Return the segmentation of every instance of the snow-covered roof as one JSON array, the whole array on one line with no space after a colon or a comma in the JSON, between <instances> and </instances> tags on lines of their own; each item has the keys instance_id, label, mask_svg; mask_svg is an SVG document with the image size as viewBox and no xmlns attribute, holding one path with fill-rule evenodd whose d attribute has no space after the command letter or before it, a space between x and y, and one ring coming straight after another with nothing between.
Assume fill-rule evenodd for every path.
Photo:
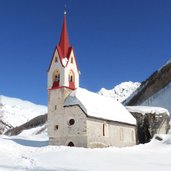
<instances>
[{"instance_id":1,"label":"snow-covered roof","mask_svg":"<svg viewBox=\"0 0 171 171\"><path fill-rule=\"evenodd\" d=\"M67 106L75 105L79 105L86 114L91 117L101 118L102 119L109 120L126 123L131 124L136 124L136 120L135 119L126 109L120 102L114 100L114 99L107 97L105 97L81 88L78 88L72 92L67 98L65 101L64 105Z\"/></svg>"},{"instance_id":2,"label":"snow-covered roof","mask_svg":"<svg viewBox=\"0 0 171 171\"><path fill-rule=\"evenodd\" d=\"M156 114L160 114L167 113L165 114L170 115L167 109L159 107L144 106L126 106L127 110L130 112L136 113L140 113L144 115L145 114L149 113Z\"/></svg>"}]
</instances>

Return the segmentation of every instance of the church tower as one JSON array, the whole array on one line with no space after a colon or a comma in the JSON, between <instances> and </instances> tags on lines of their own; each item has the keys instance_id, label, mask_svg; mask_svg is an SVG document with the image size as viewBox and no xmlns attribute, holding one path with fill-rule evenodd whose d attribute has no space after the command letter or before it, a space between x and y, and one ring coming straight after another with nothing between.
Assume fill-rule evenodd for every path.
<instances>
[{"instance_id":1,"label":"church tower","mask_svg":"<svg viewBox=\"0 0 171 171\"><path fill-rule=\"evenodd\" d=\"M74 52L74 48L70 45L69 40L67 29L66 12L64 12L64 16L62 29L60 39L58 44L55 49L49 66L48 73L48 128L49 144L54 145L65 145L65 140L67 136L66 134L65 136L65 125L66 120L65 115L64 102L67 96L74 90L79 87L79 72Z\"/></svg>"},{"instance_id":2,"label":"church tower","mask_svg":"<svg viewBox=\"0 0 171 171\"><path fill-rule=\"evenodd\" d=\"M66 13L65 11L64 16L63 24L59 43L58 44L56 47L54 52L52 58L48 71L48 90L57 89L64 87L68 88L73 90L79 87L79 72L76 61L74 53L74 50L72 46L70 46L68 34L67 30Z\"/></svg>"}]
</instances>

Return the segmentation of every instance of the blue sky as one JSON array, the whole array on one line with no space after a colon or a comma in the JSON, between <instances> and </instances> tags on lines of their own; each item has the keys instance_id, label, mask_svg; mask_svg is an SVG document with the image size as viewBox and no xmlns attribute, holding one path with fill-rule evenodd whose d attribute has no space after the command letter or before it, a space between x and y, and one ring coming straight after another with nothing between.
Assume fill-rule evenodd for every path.
<instances>
[{"instance_id":1,"label":"blue sky","mask_svg":"<svg viewBox=\"0 0 171 171\"><path fill-rule=\"evenodd\" d=\"M96 92L102 87L109 89L124 81L143 81L156 70L162 66L167 60L171 58L171 1L169 0L90 0L0 0L0 94L24 99L41 104L47 104L47 70L55 47L59 40L63 18L64 4L67 3L67 20L70 44L74 46L76 58L81 72L80 82L80 86L92 91Z\"/></svg>"}]
</instances>

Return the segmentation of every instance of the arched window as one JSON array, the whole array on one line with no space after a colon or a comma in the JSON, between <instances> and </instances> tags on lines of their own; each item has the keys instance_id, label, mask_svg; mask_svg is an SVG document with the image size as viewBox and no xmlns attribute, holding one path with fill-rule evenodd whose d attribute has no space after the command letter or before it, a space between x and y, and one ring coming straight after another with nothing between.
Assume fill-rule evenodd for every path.
<instances>
[{"instance_id":1,"label":"arched window","mask_svg":"<svg viewBox=\"0 0 171 171\"><path fill-rule=\"evenodd\" d=\"M69 83L69 87L72 89L75 89L75 76L73 71L71 70L70 70L68 78Z\"/></svg>"},{"instance_id":2,"label":"arched window","mask_svg":"<svg viewBox=\"0 0 171 171\"><path fill-rule=\"evenodd\" d=\"M59 87L60 77L60 73L58 69L56 69L53 74L52 79L53 83L52 88L56 88Z\"/></svg>"}]
</instances>

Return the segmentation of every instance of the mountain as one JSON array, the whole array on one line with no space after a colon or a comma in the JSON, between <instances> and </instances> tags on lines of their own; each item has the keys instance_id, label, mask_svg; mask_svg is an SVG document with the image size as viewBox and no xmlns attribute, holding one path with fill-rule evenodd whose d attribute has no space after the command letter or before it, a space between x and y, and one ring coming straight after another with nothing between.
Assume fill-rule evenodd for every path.
<instances>
[{"instance_id":1,"label":"mountain","mask_svg":"<svg viewBox=\"0 0 171 171\"><path fill-rule=\"evenodd\" d=\"M126 105L140 105L155 106L162 107L168 109L171 114L171 60L168 61L168 62L159 69L156 71L148 78L143 82L142 83L140 87L123 103Z\"/></svg>"},{"instance_id":2,"label":"mountain","mask_svg":"<svg viewBox=\"0 0 171 171\"><path fill-rule=\"evenodd\" d=\"M15 98L3 96L1 94L0 99L0 133L2 133L8 129L10 129L14 127L19 126L36 117L43 114L47 113L47 107L42 105L37 105L28 101L23 100Z\"/></svg>"},{"instance_id":3,"label":"mountain","mask_svg":"<svg viewBox=\"0 0 171 171\"><path fill-rule=\"evenodd\" d=\"M137 82L133 82L129 81L130 82L124 82L116 86L112 89L110 90L106 90L108 89L102 88L98 93L98 94L108 97L110 97L120 102L122 102L126 99L139 87L141 83Z\"/></svg>"}]
</instances>

